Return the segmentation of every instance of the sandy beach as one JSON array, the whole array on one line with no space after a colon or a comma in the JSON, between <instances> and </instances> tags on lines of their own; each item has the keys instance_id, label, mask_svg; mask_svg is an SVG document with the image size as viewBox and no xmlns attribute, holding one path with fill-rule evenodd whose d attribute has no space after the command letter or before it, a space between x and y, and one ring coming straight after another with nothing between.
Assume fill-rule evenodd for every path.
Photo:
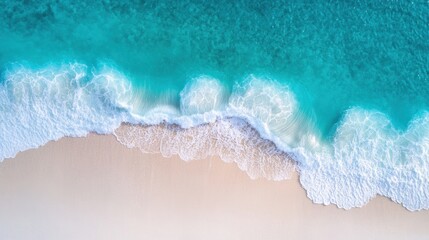
<instances>
[{"instance_id":1,"label":"sandy beach","mask_svg":"<svg viewBox=\"0 0 429 240\"><path fill-rule=\"evenodd\" d=\"M129 149L118 143L113 135L101 136L93 134L85 138L65 138L39 148L20 153L13 159L8 159L0 164L0 239L195 239L429 239L429 211L411 212L383 197L377 197L364 207L345 211L336 207L313 204L306 196L298 181L297 175L291 180L276 182L263 179L252 180L234 164L227 164L216 158L186 162L177 157L165 158L158 154L144 154L136 149Z\"/></svg>"}]
</instances>

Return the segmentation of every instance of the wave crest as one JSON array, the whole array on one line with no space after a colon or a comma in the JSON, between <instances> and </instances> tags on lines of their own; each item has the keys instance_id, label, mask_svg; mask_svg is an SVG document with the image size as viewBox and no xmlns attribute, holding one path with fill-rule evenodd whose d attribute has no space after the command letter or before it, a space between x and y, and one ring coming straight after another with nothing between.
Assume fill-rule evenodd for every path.
<instances>
[{"instance_id":1,"label":"wave crest","mask_svg":"<svg viewBox=\"0 0 429 240\"><path fill-rule=\"evenodd\" d=\"M300 180L310 198L317 203L329 204L333 203L347 209L364 205L377 194L389 197L394 201L400 203L410 210L429 209L429 157L428 153L429 135L429 114L425 114L412 122L407 132L401 133L394 129L391 123L384 114L374 111L370 111L359 108L349 109L337 130L332 144L325 144L321 150L314 152L306 151L304 161L300 163Z\"/></svg>"},{"instance_id":2,"label":"wave crest","mask_svg":"<svg viewBox=\"0 0 429 240\"><path fill-rule=\"evenodd\" d=\"M412 121L405 132L400 132L395 129L386 115L379 112L356 108L349 109L338 126L331 142L322 141L311 120L305 117L293 92L289 87L268 78L261 78L251 75L243 83L235 85L230 96L219 80L206 76L202 76L191 81L180 94L180 109L167 103L154 104L141 99L142 89L134 89L126 77L112 68L104 67L90 72L84 64L71 64L34 70L22 67L8 73L0 86L0 159L13 157L17 152L36 147L65 136L84 136L90 132L105 134L114 132L119 142L128 147L136 147L145 152L159 152L166 156L176 154L185 160L200 159L218 154L225 162L234 162L252 178L263 177L276 180L286 179L294 169L299 171L301 184L315 203L334 204L345 209L362 206L378 194L388 197L411 210L429 209L429 113L423 113ZM129 125L118 128L123 122Z\"/></svg>"},{"instance_id":3,"label":"wave crest","mask_svg":"<svg viewBox=\"0 0 429 240\"><path fill-rule=\"evenodd\" d=\"M59 67L50 67L36 71L21 67L14 71L5 75L5 80L0 86L0 154L0 159L12 157L20 151L41 146L51 140L56 140L65 136L84 136L89 132L110 133L123 122L130 121L129 113L122 98L130 94L129 88L125 88L124 78L115 77L113 82L110 75L100 72L89 74L86 66L81 64L72 64Z\"/></svg>"},{"instance_id":4,"label":"wave crest","mask_svg":"<svg viewBox=\"0 0 429 240\"><path fill-rule=\"evenodd\" d=\"M222 84L217 79L207 76L201 76L191 80L180 93L180 106L182 114L187 115L196 114L200 114L211 111L218 110L223 110L227 97L226 90Z\"/></svg>"}]
</instances>

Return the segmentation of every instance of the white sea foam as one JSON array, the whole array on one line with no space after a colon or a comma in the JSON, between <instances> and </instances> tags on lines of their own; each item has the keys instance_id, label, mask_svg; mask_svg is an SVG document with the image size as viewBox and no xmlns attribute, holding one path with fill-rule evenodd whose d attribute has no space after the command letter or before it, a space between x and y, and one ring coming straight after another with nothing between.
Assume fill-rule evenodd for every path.
<instances>
[{"instance_id":1,"label":"white sea foam","mask_svg":"<svg viewBox=\"0 0 429 240\"><path fill-rule=\"evenodd\" d=\"M234 87L230 96L219 80L206 76L193 79L181 92L180 109L166 101L160 101L154 104L144 102L144 92L135 93L126 77L111 68L104 67L91 72L83 64L71 64L58 67L49 67L39 70L32 70L22 67L9 72L0 86L0 159L13 157L17 152L40 146L51 140L56 140L64 136L85 136L88 132L114 133L120 142L130 148L136 147L145 152L160 152L165 156L178 155L185 160L200 159L215 155L228 162L234 162L252 178L263 177L276 180L286 179L295 168L299 171L301 182L309 197L316 203L333 204L345 209L362 206L378 194L388 197L411 210L429 209L429 113L424 113L411 122L406 132L397 132L384 114L359 108L351 108L345 114L331 142L321 141L317 130L312 127L311 120L305 117L291 89L270 79L250 76L243 82ZM118 128L123 121L129 125Z\"/></svg>"},{"instance_id":2,"label":"white sea foam","mask_svg":"<svg viewBox=\"0 0 429 240\"><path fill-rule=\"evenodd\" d=\"M264 177L269 179L280 180L288 178L295 167L295 162L284 152L280 150L270 141L261 138L256 130L243 120L235 118L226 118L210 124L204 124L196 127L184 129L176 125L162 125L140 126L136 125L128 126L124 126L114 131L118 141L130 148L139 148L142 152L149 153L156 153L160 152L164 157L170 157L173 155L179 155L183 160L187 161L197 159L202 159L216 155L220 156L223 161L230 162L235 162L240 169L247 172L250 177L255 178Z\"/></svg>"},{"instance_id":3,"label":"white sea foam","mask_svg":"<svg viewBox=\"0 0 429 240\"><path fill-rule=\"evenodd\" d=\"M300 180L308 195L315 203L335 204L342 208L349 208L362 206L378 194L386 196L401 204L410 210L429 209L429 157L428 152L429 148L429 114L425 114L420 118L412 122L408 131L402 134L395 130L385 115L378 112L354 108L347 112L336 133L332 144L325 144L320 151L305 151L305 157L300 164Z\"/></svg>"},{"instance_id":4,"label":"white sea foam","mask_svg":"<svg viewBox=\"0 0 429 240\"><path fill-rule=\"evenodd\" d=\"M215 110L222 110L222 106L224 108L227 97L226 89L224 87L217 79L206 76L201 76L191 80L185 87L180 94L180 106L181 110L184 115L199 114Z\"/></svg>"},{"instance_id":5,"label":"white sea foam","mask_svg":"<svg viewBox=\"0 0 429 240\"><path fill-rule=\"evenodd\" d=\"M89 132L110 133L119 126L121 122L130 121L129 112L126 104L127 98L130 94L130 89L124 77L112 71L109 72L105 69L89 75L86 66L79 64L72 64L59 67L48 67L44 69L35 71L24 68L19 68L5 75L5 80L0 86L0 159L12 157L20 151L40 146L51 140L56 140L65 136L84 136Z\"/></svg>"},{"instance_id":6,"label":"white sea foam","mask_svg":"<svg viewBox=\"0 0 429 240\"><path fill-rule=\"evenodd\" d=\"M252 75L247 78L245 82L241 84L237 84L229 100L228 108L226 112L227 116L234 116L243 117L265 137L268 139L273 140L284 149L289 149L289 147L296 147L308 141L308 137L316 137L311 133L316 130L311 128L310 122L304 119L294 94L288 86L282 85L272 79L266 78L259 78Z\"/></svg>"}]
</instances>

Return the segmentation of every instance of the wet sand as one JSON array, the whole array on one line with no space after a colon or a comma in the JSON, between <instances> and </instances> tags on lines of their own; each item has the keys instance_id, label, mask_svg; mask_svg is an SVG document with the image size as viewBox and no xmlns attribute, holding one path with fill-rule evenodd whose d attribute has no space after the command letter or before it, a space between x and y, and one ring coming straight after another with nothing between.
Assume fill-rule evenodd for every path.
<instances>
[{"instance_id":1,"label":"wet sand","mask_svg":"<svg viewBox=\"0 0 429 240\"><path fill-rule=\"evenodd\" d=\"M263 179L252 180L234 164L227 164L216 158L186 162L176 158L164 158L159 154L144 154L135 149L129 149L118 143L113 136L90 135L86 138L66 138L56 142L51 142L40 148L19 153L14 159L8 159L0 164L0 239L188 239L429 239L429 211L411 212L383 197L377 197L364 207L350 210L339 209L335 206L326 206L314 204L307 198L296 177L290 180L277 182Z\"/></svg>"}]
</instances>

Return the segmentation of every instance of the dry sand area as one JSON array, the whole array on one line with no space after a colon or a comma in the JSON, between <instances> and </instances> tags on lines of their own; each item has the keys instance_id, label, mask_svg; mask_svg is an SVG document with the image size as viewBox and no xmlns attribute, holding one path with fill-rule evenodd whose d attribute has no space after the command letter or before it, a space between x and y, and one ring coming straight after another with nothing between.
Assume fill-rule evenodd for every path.
<instances>
[{"instance_id":1,"label":"dry sand area","mask_svg":"<svg viewBox=\"0 0 429 240\"><path fill-rule=\"evenodd\" d=\"M364 207L350 210L339 209L335 206L326 206L314 204L307 198L296 177L290 180L277 182L263 179L252 180L234 164L227 164L216 158L186 162L176 158L164 158L158 154L144 154L135 149L129 149L118 143L113 136L90 135L86 138L65 138L39 148L19 153L16 158L6 160L0 164L0 239L80 239L247 239L429 239L429 211L411 212L385 198L377 197Z\"/></svg>"}]
</instances>

